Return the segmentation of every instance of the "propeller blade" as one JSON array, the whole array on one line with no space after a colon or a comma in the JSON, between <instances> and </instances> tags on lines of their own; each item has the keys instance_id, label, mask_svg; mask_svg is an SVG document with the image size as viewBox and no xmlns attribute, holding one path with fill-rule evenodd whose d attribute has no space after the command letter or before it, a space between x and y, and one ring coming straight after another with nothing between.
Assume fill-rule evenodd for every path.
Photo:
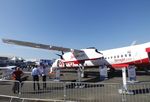
<instances>
[{"instance_id":1,"label":"propeller blade","mask_svg":"<svg viewBox=\"0 0 150 102\"><path fill-rule=\"evenodd\" d=\"M59 59L63 59L63 56L59 54L55 54L61 58Z\"/></svg>"}]
</instances>

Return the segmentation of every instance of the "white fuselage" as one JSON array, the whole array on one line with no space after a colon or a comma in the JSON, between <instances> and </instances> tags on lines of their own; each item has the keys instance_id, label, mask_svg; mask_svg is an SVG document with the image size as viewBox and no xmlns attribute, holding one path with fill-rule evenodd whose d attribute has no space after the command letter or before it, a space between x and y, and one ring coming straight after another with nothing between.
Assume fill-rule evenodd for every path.
<instances>
[{"instance_id":1,"label":"white fuselage","mask_svg":"<svg viewBox=\"0 0 150 102\"><path fill-rule=\"evenodd\" d=\"M63 59L58 59L53 63L52 67L72 67L70 68L76 67L80 64L84 65L86 67L98 66L102 65L106 64L105 65L118 68L120 64L121 65L125 65L124 64L128 65L130 64L134 65L139 64L149 64L148 52L145 51L147 50L145 49L150 48L150 41L149 43L139 44L141 45L136 45L125 47L113 49L102 51L98 51L95 49L81 49L83 52L78 53L68 52L63 55Z\"/></svg>"}]
</instances>

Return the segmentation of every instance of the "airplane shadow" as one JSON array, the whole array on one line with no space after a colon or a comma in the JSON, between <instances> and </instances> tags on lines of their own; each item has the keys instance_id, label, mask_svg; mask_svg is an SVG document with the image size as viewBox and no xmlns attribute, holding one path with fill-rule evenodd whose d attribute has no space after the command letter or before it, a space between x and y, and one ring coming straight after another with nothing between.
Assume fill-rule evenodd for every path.
<instances>
[{"instance_id":1,"label":"airplane shadow","mask_svg":"<svg viewBox=\"0 0 150 102\"><path fill-rule=\"evenodd\" d=\"M53 87L48 87L45 89L43 89L30 91L25 92L27 91L22 91L21 94L39 94L48 93L58 90L62 90L63 92L64 88L65 87L60 86L60 87L55 86Z\"/></svg>"},{"instance_id":2,"label":"airplane shadow","mask_svg":"<svg viewBox=\"0 0 150 102\"><path fill-rule=\"evenodd\" d=\"M30 76L25 76L20 79L23 81L27 81L29 77Z\"/></svg>"},{"instance_id":3,"label":"airplane shadow","mask_svg":"<svg viewBox=\"0 0 150 102\"><path fill-rule=\"evenodd\" d=\"M40 94L53 92L50 90L37 90L35 91L31 91L25 92L21 92L21 94Z\"/></svg>"},{"instance_id":4,"label":"airplane shadow","mask_svg":"<svg viewBox=\"0 0 150 102\"><path fill-rule=\"evenodd\" d=\"M88 79L82 82L99 82L104 81L100 79L100 77L99 72L87 72L85 73L89 76L86 78L91 77L93 78L89 79ZM106 80L109 80L113 78L122 78L122 71L120 70L118 70L116 71L112 73L113 72L108 72L108 79ZM149 74L147 74L144 72L137 71L136 74L138 76L149 76ZM148 81L139 81L142 82L150 82L150 80L146 80ZM127 76L128 78L128 75Z\"/></svg>"},{"instance_id":5,"label":"airplane shadow","mask_svg":"<svg viewBox=\"0 0 150 102\"><path fill-rule=\"evenodd\" d=\"M145 89L141 89L129 90L131 91L135 94L133 95L140 94L146 94L150 93L150 88L143 88Z\"/></svg>"},{"instance_id":6,"label":"airplane shadow","mask_svg":"<svg viewBox=\"0 0 150 102\"><path fill-rule=\"evenodd\" d=\"M0 85L11 85L13 84L7 81L0 81Z\"/></svg>"},{"instance_id":7,"label":"airplane shadow","mask_svg":"<svg viewBox=\"0 0 150 102\"><path fill-rule=\"evenodd\" d=\"M67 85L66 86L67 89L82 88L91 88L100 87L104 87L104 84L92 84L88 85L90 84L84 84L86 83L82 84L84 83L71 83Z\"/></svg>"}]
</instances>

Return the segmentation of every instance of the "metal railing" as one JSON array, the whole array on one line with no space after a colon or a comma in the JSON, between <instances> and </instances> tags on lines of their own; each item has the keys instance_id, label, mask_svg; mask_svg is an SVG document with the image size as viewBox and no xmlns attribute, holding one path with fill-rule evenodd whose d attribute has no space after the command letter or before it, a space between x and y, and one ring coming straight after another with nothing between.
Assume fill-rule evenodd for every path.
<instances>
[{"instance_id":1,"label":"metal railing","mask_svg":"<svg viewBox=\"0 0 150 102\"><path fill-rule=\"evenodd\" d=\"M21 101L28 100L40 100L54 102L99 102L150 102L150 83L141 83L129 84L128 86L128 90L133 92L133 94L128 94L124 93L120 94L118 91L122 86L121 84L115 83L95 83L75 82L59 82L47 81L46 84L46 88L43 87L44 82L39 82L40 86L40 88L38 91L37 86L35 90L34 91L33 84L35 82L29 81L25 81L22 83L20 83L16 81L0 81L0 97L9 97L11 98L10 102L11 102L12 98L17 98L23 100ZM14 92L12 89L15 84L16 86L16 83L19 83L19 93L12 93Z\"/></svg>"}]
</instances>

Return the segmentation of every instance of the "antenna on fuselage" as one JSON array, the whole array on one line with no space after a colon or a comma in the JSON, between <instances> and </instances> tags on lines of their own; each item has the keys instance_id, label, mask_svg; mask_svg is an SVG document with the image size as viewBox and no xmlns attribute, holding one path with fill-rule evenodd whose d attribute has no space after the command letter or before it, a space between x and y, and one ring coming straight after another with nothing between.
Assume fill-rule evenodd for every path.
<instances>
[{"instance_id":1,"label":"antenna on fuselage","mask_svg":"<svg viewBox=\"0 0 150 102\"><path fill-rule=\"evenodd\" d=\"M137 41L133 41L131 44L131 46L138 44L137 43Z\"/></svg>"}]
</instances>

